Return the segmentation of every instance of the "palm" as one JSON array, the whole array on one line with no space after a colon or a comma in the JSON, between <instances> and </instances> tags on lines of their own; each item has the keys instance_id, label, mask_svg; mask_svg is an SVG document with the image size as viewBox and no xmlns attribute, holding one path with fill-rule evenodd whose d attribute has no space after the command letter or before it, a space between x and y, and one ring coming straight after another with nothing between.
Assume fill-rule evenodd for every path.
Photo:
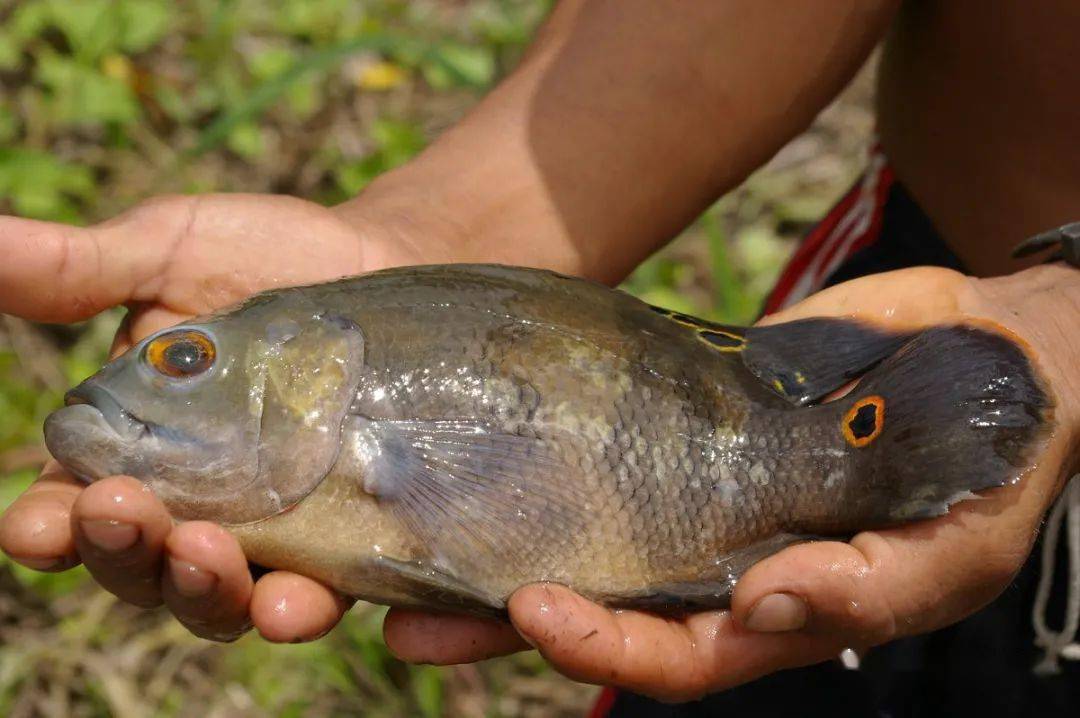
<instances>
[{"instance_id":1,"label":"palm","mask_svg":"<svg viewBox=\"0 0 1080 718\"><path fill-rule=\"evenodd\" d=\"M0 217L0 246L8 256L0 268L0 311L51 322L81 320L114 305L127 305L131 311L115 342L119 352L153 331L233 303L256 292L273 287L316 282L399 263L420 261L406 246L392 244L383 232L373 228L366 237L329 210L294 198L250 195L159 198L101 226L85 229ZM104 587L132 603L149 606L164 602L192 631L209 638L230 639L254 623L267 636L278 641L311 638L330 628L347 605L326 588L301 577L278 571L253 582L237 542L220 528L200 521L174 526L161 504L131 479L110 478L85 488L54 463L0 520L0 546L18 561L42 570L62 570L81 560Z\"/></svg>"},{"instance_id":2,"label":"palm","mask_svg":"<svg viewBox=\"0 0 1080 718\"><path fill-rule=\"evenodd\" d=\"M131 339L136 340L162 326L217 309L268 288L316 282L387 266L397 254L398 263L408 258L406 251L392 252L358 235L355 229L338 218L332 210L288 197L237 195L161 199L132 211L121 220L128 230L113 241L116 251L136 260L129 263L129 278L134 284L130 322ZM143 236L150 246L130 247L130 236Z\"/></svg>"}]
</instances>

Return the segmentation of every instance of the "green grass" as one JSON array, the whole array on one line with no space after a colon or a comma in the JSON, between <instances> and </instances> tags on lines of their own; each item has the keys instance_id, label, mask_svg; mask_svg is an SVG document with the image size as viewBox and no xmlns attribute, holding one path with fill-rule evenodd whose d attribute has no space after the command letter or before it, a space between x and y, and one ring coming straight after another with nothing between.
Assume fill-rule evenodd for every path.
<instances>
[{"instance_id":1,"label":"green grass","mask_svg":"<svg viewBox=\"0 0 1080 718\"><path fill-rule=\"evenodd\" d=\"M0 0L0 212L82 224L104 219L155 193L245 190L290 193L328 204L353 195L380 173L407 161L468 108L490 84L512 67L550 3L545 0L279 0L78 0ZM0 557L0 715L155 716L251 715L302 716L423 716L578 715L592 691L556 677L535 654L445 670L405 665L390 656L380 638L381 608L358 606L329 637L308 645L271 646L252 635L226 647L194 639L165 614L126 607L95 588L82 568L55 575L25 571ZM670 247L641 265L624 287L652 303L726 322L751 322L795 235L841 191L855 170L850 161L830 176L810 180L797 168L765 171L708 211ZM0 508L6 507L32 479L41 456L41 423L65 390L103 362L119 314L111 313L74 329L35 326L7 318L0 326ZM827 132L818 156L831 152Z\"/></svg>"}]
</instances>

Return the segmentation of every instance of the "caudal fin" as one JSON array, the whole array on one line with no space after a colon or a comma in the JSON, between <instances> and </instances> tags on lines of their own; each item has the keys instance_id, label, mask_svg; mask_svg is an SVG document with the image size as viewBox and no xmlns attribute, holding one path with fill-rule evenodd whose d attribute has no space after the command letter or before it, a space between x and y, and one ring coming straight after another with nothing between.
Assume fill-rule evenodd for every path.
<instances>
[{"instance_id":1,"label":"caudal fin","mask_svg":"<svg viewBox=\"0 0 1080 718\"><path fill-rule=\"evenodd\" d=\"M856 479L845 485L844 513L865 525L885 525L946 514L950 505L981 490L1016 482L1031 467L1051 425L1054 407L1024 349L1004 334L964 324L930 329L921 333L865 376L852 393L835 402L843 412L840 432L857 459Z\"/></svg>"}]
</instances>

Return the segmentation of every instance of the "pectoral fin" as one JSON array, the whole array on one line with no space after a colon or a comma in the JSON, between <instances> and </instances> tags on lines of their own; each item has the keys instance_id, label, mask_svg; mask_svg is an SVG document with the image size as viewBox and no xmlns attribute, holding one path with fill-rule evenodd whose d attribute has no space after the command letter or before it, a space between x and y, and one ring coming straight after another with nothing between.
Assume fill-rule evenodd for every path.
<instances>
[{"instance_id":1,"label":"pectoral fin","mask_svg":"<svg viewBox=\"0 0 1080 718\"><path fill-rule=\"evenodd\" d=\"M567 558L577 537L581 537L591 514L590 500L571 465L565 462L552 444L540 438L503 432L477 420L375 420L353 416L348 424L346 440L362 444L356 455L368 457L359 469L365 491L374 496L432 551L432 559L448 573L467 567L489 573L526 562L537 567Z\"/></svg>"}]
</instances>

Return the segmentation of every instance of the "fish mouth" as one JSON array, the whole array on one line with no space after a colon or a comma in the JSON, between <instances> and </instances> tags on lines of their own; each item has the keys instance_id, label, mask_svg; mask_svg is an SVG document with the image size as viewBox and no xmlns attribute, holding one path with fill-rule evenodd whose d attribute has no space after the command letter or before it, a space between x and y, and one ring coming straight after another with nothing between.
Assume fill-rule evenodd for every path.
<instances>
[{"instance_id":1,"label":"fish mouth","mask_svg":"<svg viewBox=\"0 0 1080 718\"><path fill-rule=\"evenodd\" d=\"M101 414L107 424L121 439L131 442L147 437L151 430L149 424L125 409L112 394L102 387L84 384L66 393L64 400L66 406L86 405Z\"/></svg>"}]
</instances>

